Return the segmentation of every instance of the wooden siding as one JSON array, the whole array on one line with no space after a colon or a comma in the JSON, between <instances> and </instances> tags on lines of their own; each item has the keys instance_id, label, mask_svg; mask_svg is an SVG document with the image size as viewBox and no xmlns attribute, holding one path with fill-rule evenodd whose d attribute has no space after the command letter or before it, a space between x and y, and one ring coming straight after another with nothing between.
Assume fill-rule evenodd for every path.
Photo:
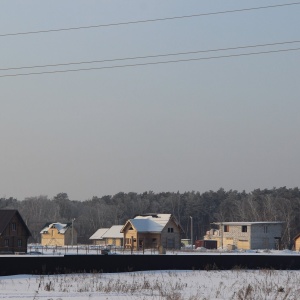
<instances>
[{"instance_id":1,"label":"wooden siding","mask_svg":"<svg viewBox=\"0 0 300 300\"><path fill-rule=\"evenodd\" d=\"M47 233L42 233L41 236L41 244L44 246L59 246L72 245L72 230L71 228L67 229L65 233L63 234L59 233L57 228L50 228ZM73 245L77 244L77 233L75 229L74 228L73 235Z\"/></svg>"},{"instance_id":2,"label":"wooden siding","mask_svg":"<svg viewBox=\"0 0 300 300\"><path fill-rule=\"evenodd\" d=\"M180 249L181 245L181 230L174 221L171 219L160 233L144 232L139 232L134 228L130 222L127 225L124 230L124 248L131 248L135 250L140 250L148 248L158 248L160 245L167 249Z\"/></svg>"},{"instance_id":3,"label":"wooden siding","mask_svg":"<svg viewBox=\"0 0 300 300\"><path fill-rule=\"evenodd\" d=\"M300 251L300 236L298 236L295 240L295 251Z\"/></svg>"},{"instance_id":4,"label":"wooden siding","mask_svg":"<svg viewBox=\"0 0 300 300\"><path fill-rule=\"evenodd\" d=\"M0 252L27 252L27 241L29 236L28 232L29 232L27 227L25 227L26 225L24 224L19 216L19 212L15 211L7 225L3 231L0 237Z\"/></svg>"}]
</instances>

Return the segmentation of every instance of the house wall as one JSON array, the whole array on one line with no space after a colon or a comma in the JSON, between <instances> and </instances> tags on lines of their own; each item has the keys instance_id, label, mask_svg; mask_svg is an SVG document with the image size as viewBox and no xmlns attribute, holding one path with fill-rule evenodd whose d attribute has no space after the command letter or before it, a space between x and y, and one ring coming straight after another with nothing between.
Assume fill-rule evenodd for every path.
<instances>
[{"instance_id":1,"label":"house wall","mask_svg":"<svg viewBox=\"0 0 300 300\"><path fill-rule=\"evenodd\" d=\"M161 234L159 233L139 233L138 236L138 247L139 249L156 248L161 244Z\"/></svg>"},{"instance_id":2,"label":"house wall","mask_svg":"<svg viewBox=\"0 0 300 300\"><path fill-rule=\"evenodd\" d=\"M181 234L180 229L172 219L171 219L164 228L161 233L161 244L164 248L169 249L180 249L181 245Z\"/></svg>"},{"instance_id":3,"label":"house wall","mask_svg":"<svg viewBox=\"0 0 300 300\"><path fill-rule=\"evenodd\" d=\"M64 235L58 233L58 229L54 228L50 228L47 233L42 233L41 236L41 244L44 246L63 246L65 245L64 240Z\"/></svg>"},{"instance_id":4,"label":"house wall","mask_svg":"<svg viewBox=\"0 0 300 300\"><path fill-rule=\"evenodd\" d=\"M300 235L299 237L295 239L295 251L300 251Z\"/></svg>"},{"instance_id":5,"label":"house wall","mask_svg":"<svg viewBox=\"0 0 300 300\"><path fill-rule=\"evenodd\" d=\"M127 248L131 249L131 247L135 250L141 250L144 248L157 248L160 244L161 246L161 234L159 233L150 233L146 232L142 233L138 233L134 228L132 229L125 229L124 236L124 247ZM130 228L130 226L127 227Z\"/></svg>"},{"instance_id":6,"label":"house wall","mask_svg":"<svg viewBox=\"0 0 300 300\"><path fill-rule=\"evenodd\" d=\"M70 228L67 229L64 234L59 233L57 228L50 228L47 233L45 233L41 234L41 244L44 246L48 245L49 246L59 246L72 245L72 229ZM73 245L77 245L77 232L74 228L73 233Z\"/></svg>"},{"instance_id":7,"label":"house wall","mask_svg":"<svg viewBox=\"0 0 300 300\"><path fill-rule=\"evenodd\" d=\"M282 224L253 224L251 230L252 231L251 238L251 248L254 249L276 249L276 242L275 237L281 237L282 228Z\"/></svg>"},{"instance_id":8,"label":"house wall","mask_svg":"<svg viewBox=\"0 0 300 300\"><path fill-rule=\"evenodd\" d=\"M100 239L102 240L98 239L98 240L96 239L94 240L93 240L92 244L95 245L105 245L106 243L104 239Z\"/></svg>"},{"instance_id":9,"label":"house wall","mask_svg":"<svg viewBox=\"0 0 300 300\"><path fill-rule=\"evenodd\" d=\"M28 239L27 232L18 216L15 214L12 218L8 225L5 229L3 233L0 237L0 252L5 252L9 251L16 252L27 252L27 241Z\"/></svg>"},{"instance_id":10,"label":"house wall","mask_svg":"<svg viewBox=\"0 0 300 300\"><path fill-rule=\"evenodd\" d=\"M129 229L131 225L125 229L124 236L124 246L125 248L129 248L133 247L133 249L137 249L137 232L132 226L132 229Z\"/></svg>"},{"instance_id":11,"label":"house wall","mask_svg":"<svg viewBox=\"0 0 300 300\"><path fill-rule=\"evenodd\" d=\"M251 249L251 238L250 240L251 232L251 226L248 225L246 226L247 232L242 232L242 226L240 225L229 225L228 228L229 232L225 232L223 224L221 227L220 225L220 236L219 243L218 247L222 247L222 236L223 238L223 247L227 247L229 245L233 245L241 249Z\"/></svg>"},{"instance_id":12,"label":"house wall","mask_svg":"<svg viewBox=\"0 0 300 300\"><path fill-rule=\"evenodd\" d=\"M113 245L119 247L123 246L123 238L105 238L105 244L108 245Z\"/></svg>"}]
</instances>

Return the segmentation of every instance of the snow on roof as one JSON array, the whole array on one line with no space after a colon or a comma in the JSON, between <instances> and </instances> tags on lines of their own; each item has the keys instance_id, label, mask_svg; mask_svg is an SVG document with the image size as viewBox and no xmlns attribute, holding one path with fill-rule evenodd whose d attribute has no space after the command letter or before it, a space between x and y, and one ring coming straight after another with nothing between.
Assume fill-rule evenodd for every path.
<instances>
[{"instance_id":1,"label":"snow on roof","mask_svg":"<svg viewBox=\"0 0 300 300\"><path fill-rule=\"evenodd\" d=\"M97 239L103 239L103 235L107 232L109 228L101 228L97 230L89 239L95 240L95 239L99 240Z\"/></svg>"},{"instance_id":2,"label":"snow on roof","mask_svg":"<svg viewBox=\"0 0 300 300\"><path fill-rule=\"evenodd\" d=\"M171 214L156 214L152 213L154 214L147 214L139 215L134 218L129 220L138 232L153 232L158 233L156 232L161 232L166 225L169 221L171 217Z\"/></svg>"},{"instance_id":3,"label":"snow on roof","mask_svg":"<svg viewBox=\"0 0 300 300\"><path fill-rule=\"evenodd\" d=\"M45 227L44 227L40 233L43 234L41 233L49 232L47 231L51 228L55 228L57 229L59 233L64 234L66 231L70 226L68 224L56 223L51 223L49 224Z\"/></svg>"},{"instance_id":4,"label":"snow on roof","mask_svg":"<svg viewBox=\"0 0 300 300\"><path fill-rule=\"evenodd\" d=\"M153 221L154 220L146 219L137 218L133 219L130 219L131 224L133 225L138 232L160 232L163 230L164 226L158 223Z\"/></svg>"},{"instance_id":5,"label":"snow on roof","mask_svg":"<svg viewBox=\"0 0 300 300\"><path fill-rule=\"evenodd\" d=\"M212 224L221 225L238 225L236 226L243 225L260 225L260 224L264 225L271 224L269 225L276 224L282 224L285 222L279 221L272 221L270 222L266 221L263 221L259 222L216 222Z\"/></svg>"},{"instance_id":6,"label":"snow on roof","mask_svg":"<svg viewBox=\"0 0 300 300\"><path fill-rule=\"evenodd\" d=\"M151 214L147 215L139 215L134 218L135 219L147 219L151 220L156 223L161 225L164 226L167 224L171 217L171 214Z\"/></svg>"},{"instance_id":7,"label":"snow on roof","mask_svg":"<svg viewBox=\"0 0 300 300\"><path fill-rule=\"evenodd\" d=\"M102 238L123 238L123 233L120 232L123 226L124 225L114 225L106 231L102 236Z\"/></svg>"}]
</instances>

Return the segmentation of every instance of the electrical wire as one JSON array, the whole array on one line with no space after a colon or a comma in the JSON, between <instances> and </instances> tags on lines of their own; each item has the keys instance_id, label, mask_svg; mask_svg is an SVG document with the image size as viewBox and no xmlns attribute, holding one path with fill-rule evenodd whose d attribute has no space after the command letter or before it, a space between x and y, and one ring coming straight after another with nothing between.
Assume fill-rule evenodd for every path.
<instances>
[{"instance_id":1,"label":"electrical wire","mask_svg":"<svg viewBox=\"0 0 300 300\"><path fill-rule=\"evenodd\" d=\"M216 56L198 58L182 59L178 60L164 61L150 62L133 64L121 65L107 66L87 68L77 69L60 70L50 71L23 73L0 75L0 78L7 77L27 76L32 75L40 75L47 74L62 73L73 72L88 71L95 70L110 69L119 68L134 67L150 65L154 65L174 63L194 61L207 60L236 57L255 55L266 54L276 53L283 52L296 51L300 50L300 48L292 48L290 49L273 50L265 51L248 53L232 54L228 55Z\"/></svg>"},{"instance_id":2,"label":"electrical wire","mask_svg":"<svg viewBox=\"0 0 300 300\"><path fill-rule=\"evenodd\" d=\"M283 7L288 6L299 5L300 2L294 2L290 3L281 4L255 7L239 9L222 11L207 13L201 13L197 14L169 17L152 19L140 20L124 22L105 24L94 25L74 27L54 29L43 30L11 33L0 34L0 37L13 36L24 35L37 34L54 32L67 31L74 30L89 29L104 27L116 26L136 24L162 21L166 21L182 19L188 18L201 17L215 15L241 12L265 9Z\"/></svg>"},{"instance_id":3,"label":"electrical wire","mask_svg":"<svg viewBox=\"0 0 300 300\"><path fill-rule=\"evenodd\" d=\"M4 68L0 68L0 71L18 70L23 69L43 68L48 67L52 67L65 66L74 65L87 64L98 63L131 60L153 58L183 55L192 54L205 53L223 51L243 49L261 47L280 45L298 43L300 42L300 40L296 40L294 41L289 41L272 43L262 44L250 45L233 47L225 48L210 49L206 50L201 50L185 52L170 53L166 54L162 54L143 56L130 57L124 58L119 58L99 60L86 61L74 62L62 63L52 64L40 65L30 66L14 67Z\"/></svg>"}]
</instances>

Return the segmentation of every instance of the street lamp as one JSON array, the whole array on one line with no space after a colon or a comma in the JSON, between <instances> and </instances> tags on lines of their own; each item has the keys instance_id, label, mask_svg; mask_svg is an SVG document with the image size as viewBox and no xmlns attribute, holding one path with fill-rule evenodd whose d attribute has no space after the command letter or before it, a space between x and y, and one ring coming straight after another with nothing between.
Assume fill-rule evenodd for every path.
<instances>
[{"instance_id":1,"label":"street lamp","mask_svg":"<svg viewBox=\"0 0 300 300\"><path fill-rule=\"evenodd\" d=\"M75 219L74 217L72 220L72 247L73 249L73 245L74 231L73 226Z\"/></svg>"},{"instance_id":2,"label":"street lamp","mask_svg":"<svg viewBox=\"0 0 300 300\"><path fill-rule=\"evenodd\" d=\"M193 248L193 218L194 217L190 216L191 222L191 240L192 250Z\"/></svg>"}]
</instances>

